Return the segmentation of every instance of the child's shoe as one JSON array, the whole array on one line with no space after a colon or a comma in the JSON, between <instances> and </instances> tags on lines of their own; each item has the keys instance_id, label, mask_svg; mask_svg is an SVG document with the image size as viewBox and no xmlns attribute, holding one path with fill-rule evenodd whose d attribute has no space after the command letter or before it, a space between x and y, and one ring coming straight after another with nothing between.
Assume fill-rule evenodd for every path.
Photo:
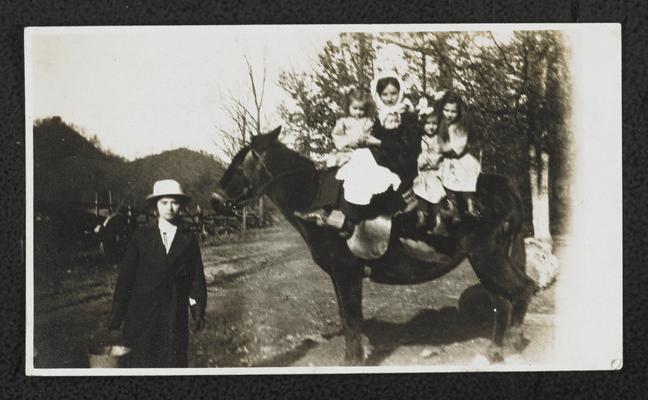
<instances>
[{"instance_id":1,"label":"child's shoe","mask_svg":"<svg viewBox=\"0 0 648 400\"><path fill-rule=\"evenodd\" d=\"M346 217L339 232L338 231L338 235L344 239L349 239L353 234L354 233L357 222L347 217Z\"/></svg>"},{"instance_id":2,"label":"child's shoe","mask_svg":"<svg viewBox=\"0 0 648 400\"><path fill-rule=\"evenodd\" d=\"M454 194L448 193L445 199L445 203L440 212L443 213L449 218L450 218L453 224L458 224L461 220L458 204L457 200Z\"/></svg>"},{"instance_id":3,"label":"child's shoe","mask_svg":"<svg viewBox=\"0 0 648 400\"><path fill-rule=\"evenodd\" d=\"M317 209L319 210L314 210L309 212L305 212L295 211L293 214L298 218L306 222L314 223L319 226L326 225L326 220L329 214L326 210L322 209Z\"/></svg>"},{"instance_id":4,"label":"child's shoe","mask_svg":"<svg viewBox=\"0 0 648 400\"><path fill-rule=\"evenodd\" d=\"M436 213L435 215L430 215L430 222L428 226L433 228L431 232L432 235L439 236L448 237L448 232L443 221L440 214Z\"/></svg>"},{"instance_id":5,"label":"child's shoe","mask_svg":"<svg viewBox=\"0 0 648 400\"><path fill-rule=\"evenodd\" d=\"M482 215L481 214L477 206L477 203L475 199L472 194L468 195L467 193L466 195L466 214L471 217L474 218L478 218Z\"/></svg>"}]
</instances>

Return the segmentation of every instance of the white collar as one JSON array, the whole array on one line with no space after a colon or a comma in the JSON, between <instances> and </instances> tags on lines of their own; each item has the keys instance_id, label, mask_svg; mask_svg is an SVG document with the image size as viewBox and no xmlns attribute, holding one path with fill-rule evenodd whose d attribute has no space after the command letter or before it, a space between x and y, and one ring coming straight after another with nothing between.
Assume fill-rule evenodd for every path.
<instances>
[{"instance_id":1,"label":"white collar","mask_svg":"<svg viewBox=\"0 0 648 400\"><path fill-rule=\"evenodd\" d=\"M158 217L158 226L161 232L174 232L177 230L177 226L171 223L165 219L160 217L159 219Z\"/></svg>"}]
</instances>

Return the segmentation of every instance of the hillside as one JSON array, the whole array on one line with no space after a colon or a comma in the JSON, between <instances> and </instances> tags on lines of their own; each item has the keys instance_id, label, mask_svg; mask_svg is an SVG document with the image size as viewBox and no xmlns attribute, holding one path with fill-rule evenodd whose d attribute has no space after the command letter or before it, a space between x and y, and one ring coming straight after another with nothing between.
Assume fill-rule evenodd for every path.
<instances>
[{"instance_id":1,"label":"hillside","mask_svg":"<svg viewBox=\"0 0 648 400\"><path fill-rule=\"evenodd\" d=\"M127 196L137 204L142 204L142 200L150 193L154 182L161 179L175 179L182 183L185 192L194 198L194 203L200 204L204 209L209 206L209 198L224 170L223 166L209 155L183 148L145 157L126 164L122 176L123 181L132 183Z\"/></svg>"},{"instance_id":2,"label":"hillside","mask_svg":"<svg viewBox=\"0 0 648 400\"><path fill-rule=\"evenodd\" d=\"M204 208L209 207L209 197L224 169L221 163L209 155L183 148L169 151L135 160L130 162L102 150L96 140L94 144L57 116L37 121L34 127L34 200L37 209L49 208L55 203L93 203L97 191L100 202L107 202L109 189L112 193L113 203L118 203L125 199L135 207L140 208L146 195L150 193L154 180L172 178L181 182L189 195Z\"/></svg>"},{"instance_id":3,"label":"hillside","mask_svg":"<svg viewBox=\"0 0 648 400\"><path fill-rule=\"evenodd\" d=\"M34 126L34 198L37 208L40 204L55 202L93 202L95 190L101 192L117 184L117 178L125 161L118 157L107 154L99 149L71 126L62 121L59 117L54 117L38 121Z\"/></svg>"}]
</instances>

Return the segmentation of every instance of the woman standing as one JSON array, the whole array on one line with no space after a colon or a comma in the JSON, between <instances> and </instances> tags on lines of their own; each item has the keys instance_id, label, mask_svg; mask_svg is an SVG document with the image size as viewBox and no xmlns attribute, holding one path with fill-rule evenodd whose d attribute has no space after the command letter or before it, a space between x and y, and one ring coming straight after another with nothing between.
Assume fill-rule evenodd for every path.
<instances>
[{"instance_id":1,"label":"woman standing","mask_svg":"<svg viewBox=\"0 0 648 400\"><path fill-rule=\"evenodd\" d=\"M122 331L125 342L132 350L129 356L129 366L142 368L171 367L188 367L188 315L191 301L192 315L196 321L196 330L202 329L204 323L207 293L200 248L196 236L182 230L180 211L192 199L182 191L178 182L174 180L155 181L152 194L147 197L147 205L154 206L158 217L157 224L140 228L132 237L120 266L113 301L111 329L118 329L123 325Z\"/></svg>"}]
</instances>

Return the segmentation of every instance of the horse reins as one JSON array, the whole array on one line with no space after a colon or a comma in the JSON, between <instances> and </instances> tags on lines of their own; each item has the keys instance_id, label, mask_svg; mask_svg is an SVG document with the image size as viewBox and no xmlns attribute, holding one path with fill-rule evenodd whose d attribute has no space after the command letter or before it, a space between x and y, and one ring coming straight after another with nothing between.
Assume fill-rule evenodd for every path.
<instances>
[{"instance_id":1,"label":"horse reins","mask_svg":"<svg viewBox=\"0 0 648 400\"><path fill-rule=\"evenodd\" d=\"M257 152L257 151L250 147L250 151L251 153L257 161L257 162L263 169L263 171L269 180L265 183L259 187L258 192L254 197L258 196L262 193L270 186L275 183L280 179L299 173L307 171L317 172L313 167L303 168L299 168L292 170L287 171L274 175L270 170L265 163L262 155ZM243 194L244 196L249 191L254 192L252 185L248 184ZM259 169L256 167L255 172Z\"/></svg>"}]
</instances>

